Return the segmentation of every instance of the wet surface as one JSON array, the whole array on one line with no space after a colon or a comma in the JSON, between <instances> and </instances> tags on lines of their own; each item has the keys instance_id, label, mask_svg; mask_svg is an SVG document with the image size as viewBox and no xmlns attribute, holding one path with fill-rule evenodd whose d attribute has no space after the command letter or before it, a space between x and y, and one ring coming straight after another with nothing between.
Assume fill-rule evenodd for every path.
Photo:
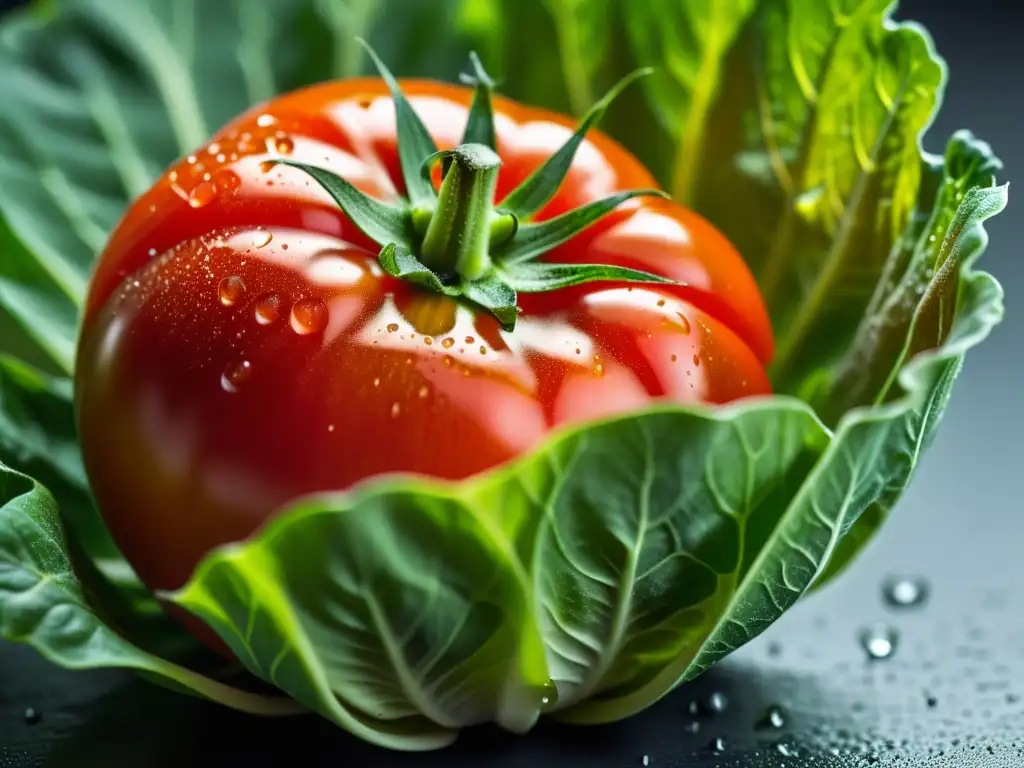
<instances>
[{"instance_id":1,"label":"wet surface","mask_svg":"<svg viewBox=\"0 0 1024 768\"><path fill-rule=\"evenodd\" d=\"M55 668L26 647L0 644L0 768L120 766L174 767L211 756L223 766L268 766L292 763L300 750L307 766L457 767L483 764L510 768L529 765L757 768L883 766L906 768L1010 768L1024 765L1024 569L1020 557L1024 527L1019 501L1020 437L1024 415L1019 399L1021 313L1013 310L1024 287L1024 270L1018 251L1024 227L1011 202L1011 211L992 224L993 244L983 263L1005 283L1011 312L990 342L971 355L939 435L907 495L870 549L837 583L799 605L765 635L692 684L627 722L595 728L542 727L523 739L488 729L468 731L452 749L433 755L388 754L359 743L319 719L257 720L169 692L115 671L73 673ZM967 125L989 140L1007 163L1006 178L1018 178L1024 154L1018 131L1024 116L1012 95L1024 92L1024 72L1016 38L1024 15L998 0L960 4L905 0L902 15L927 24L952 71L946 106L927 143L934 152L953 130Z\"/></svg>"}]
</instances>

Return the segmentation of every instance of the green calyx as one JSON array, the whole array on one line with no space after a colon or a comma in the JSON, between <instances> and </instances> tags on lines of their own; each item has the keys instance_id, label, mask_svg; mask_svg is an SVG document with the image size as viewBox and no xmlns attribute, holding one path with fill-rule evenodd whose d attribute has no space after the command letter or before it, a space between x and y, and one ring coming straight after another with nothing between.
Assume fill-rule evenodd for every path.
<instances>
[{"instance_id":1,"label":"green calyx","mask_svg":"<svg viewBox=\"0 0 1024 768\"><path fill-rule=\"evenodd\" d=\"M368 196L342 178L322 168L284 159L276 162L306 171L330 194L347 215L367 236L382 247L378 258L383 269L392 276L445 295L462 298L493 313L507 330L513 330L518 314L517 293L548 291L594 281L672 283L668 278L641 271L599 264L560 264L536 261L632 198L667 195L656 189L629 190L588 204L541 223L532 219L557 193L586 134L624 87L650 70L642 70L626 78L590 110L566 144L496 206L495 195L502 161L497 153L492 98L494 84L474 53L471 57L472 72L462 78L476 89L462 143L457 148L440 152L395 79L373 50L363 42L389 89L395 106L399 157L406 194L396 203L385 203ZM435 189L432 174L438 162L444 164L440 189Z\"/></svg>"}]
</instances>

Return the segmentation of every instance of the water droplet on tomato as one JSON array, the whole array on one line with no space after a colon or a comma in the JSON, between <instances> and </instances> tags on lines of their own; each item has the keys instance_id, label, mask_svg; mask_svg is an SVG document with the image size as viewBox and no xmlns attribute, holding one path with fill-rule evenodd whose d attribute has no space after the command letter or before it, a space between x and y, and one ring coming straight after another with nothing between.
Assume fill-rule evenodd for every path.
<instances>
[{"instance_id":1,"label":"water droplet on tomato","mask_svg":"<svg viewBox=\"0 0 1024 768\"><path fill-rule=\"evenodd\" d=\"M664 307L667 301L663 298L658 300L657 305L659 307Z\"/></svg>"},{"instance_id":2,"label":"water droplet on tomato","mask_svg":"<svg viewBox=\"0 0 1024 768\"><path fill-rule=\"evenodd\" d=\"M328 311L324 302L318 298L307 298L298 300L292 307L290 318L291 327L298 335L309 335L323 330L327 323L328 317Z\"/></svg>"},{"instance_id":3,"label":"water droplet on tomato","mask_svg":"<svg viewBox=\"0 0 1024 768\"><path fill-rule=\"evenodd\" d=\"M211 181L204 181L195 187L189 195L188 201L190 206L194 208L201 208L207 205L215 199L217 194L217 188Z\"/></svg>"},{"instance_id":4,"label":"water droplet on tomato","mask_svg":"<svg viewBox=\"0 0 1024 768\"><path fill-rule=\"evenodd\" d=\"M276 123L276 118L269 114L261 114L257 119L256 124L260 127L270 127Z\"/></svg>"},{"instance_id":5,"label":"water droplet on tomato","mask_svg":"<svg viewBox=\"0 0 1024 768\"><path fill-rule=\"evenodd\" d=\"M426 399L429 395L430 391L428 386L424 385L419 389L418 394L421 399Z\"/></svg>"},{"instance_id":6,"label":"water droplet on tomato","mask_svg":"<svg viewBox=\"0 0 1024 768\"><path fill-rule=\"evenodd\" d=\"M673 363L677 362L678 358L679 357L675 354L672 354L671 356L671 360Z\"/></svg>"},{"instance_id":7,"label":"water droplet on tomato","mask_svg":"<svg viewBox=\"0 0 1024 768\"><path fill-rule=\"evenodd\" d=\"M401 409L400 403L396 402L391 405L391 414L392 418L396 418L400 415Z\"/></svg>"},{"instance_id":8,"label":"water droplet on tomato","mask_svg":"<svg viewBox=\"0 0 1024 768\"><path fill-rule=\"evenodd\" d=\"M233 192L241 186L241 180L237 173L229 169L222 169L213 176L213 181L217 188L226 192Z\"/></svg>"},{"instance_id":9,"label":"water droplet on tomato","mask_svg":"<svg viewBox=\"0 0 1024 768\"><path fill-rule=\"evenodd\" d=\"M599 378L604 375L604 367L602 363L597 363L593 370L594 376Z\"/></svg>"},{"instance_id":10,"label":"water droplet on tomato","mask_svg":"<svg viewBox=\"0 0 1024 768\"><path fill-rule=\"evenodd\" d=\"M252 370L250 361L244 360L231 365L222 373L221 380L221 386L226 392L233 393L237 392L239 387L246 382L251 375Z\"/></svg>"},{"instance_id":11,"label":"water droplet on tomato","mask_svg":"<svg viewBox=\"0 0 1024 768\"><path fill-rule=\"evenodd\" d=\"M690 323L686 317L681 313L677 313L681 323L681 327L684 334L689 334L691 331L691 327Z\"/></svg>"},{"instance_id":12,"label":"water droplet on tomato","mask_svg":"<svg viewBox=\"0 0 1024 768\"><path fill-rule=\"evenodd\" d=\"M156 248L150 248L148 251L148 255L151 259L152 258L156 256L158 252Z\"/></svg>"},{"instance_id":13,"label":"water droplet on tomato","mask_svg":"<svg viewBox=\"0 0 1024 768\"><path fill-rule=\"evenodd\" d=\"M398 332L399 326L397 323L391 323L387 325L387 331L390 333Z\"/></svg>"},{"instance_id":14,"label":"water droplet on tomato","mask_svg":"<svg viewBox=\"0 0 1024 768\"><path fill-rule=\"evenodd\" d=\"M287 155L292 153L294 149L294 141L288 137L282 137L276 139L275 145L274 145L277 152Z\"/></svg>"},{"instance_id":15,"label":"water droplet on tomato","mask_svg":"<svg viewBox=\"0 0 1024 768\"><path fill-rule=\"evenodd\" d=\"M255 309L255 318L260 325L270 325L279 319L282 300L280 296L274 293L270 293L263 296L257 301Z\"/></svg>"},{"instance_id":16,"label":"water droplet on tomato","mask_svg":"<svg viewBox=\"0 0 1024 768\"><path fill-rule=\"evenodd\" d=\"M694 354L692 359L695 366L699 366L700 364L700 359L698 355Z\"/></svg>"},{"instance_id":17,"label":"water droplet on tomato","mask_svg":"<svg viewBox=\"0 0 1024 768\"><path fill-rule=\"evenodd\" d=\"M228 276L221 280L218 287L218 292L220 300L223 305L228 307L232 306L243 297L246 291L246 287L244 282L239 276Z\"/></svg>"},{"instance_id":18,"label":"water droplet on tomato","mask_svg":"<svg viewBox=\"0 0 1024 768\"><path fill-rule=\"evenodd\" d=\"M429 346L433 344L433 338L429 336L425 337L424 336L424 341L425 345Z\"/></svg>"},{"instance_id":19,"label":"water droplet on tomato","mask_svg":"<svg viewBox=\"0 0 1024 768\"><path fill-rule=\"evenodd\" d=\"M260 162L259 166L259 170L264 174L268 173L275 168L278 163L275 161L268 160Z\"/></svg>"},{"instance_id":20,"label":"water droplet on tomato","mask_svg":"<svg viewBox=\"0 0 1024 768\"><path fill-rule=\"evenodd\" d=\"M193 165L197 162L197 157L194 155L188 155L187 160L188 164Z\"/></svg>"},{"instance_id":21,"label":"water droplet on tomato","mask_svg":"<svg viewBox=\"0 0 1024 768\"><path fill-rule=\"evenodd\" d=\"M446 349L450 349L454 346L455 340L451 337L447 337L442 340L442 346Z\"/></svg>"},{"instance_id":22,"label":"water droplet on tomato","mask_svg":"<svg viewBox=\"0 0 1024 768\"><path fill-rule=\"evenodd\" d=\"M470 345L475 343L475 338L472 336L466 336L465 339L465 343Z\"/></svg>"},{"instance_id":23,"label":"water droplet on tomato","mask_svg":"<svg viewBox=\"0 0 1024 768\"><path fill-rule=\"evenodd\" d=\"M486 347L482 345L479 347L479 351L481 355L486 355L487 351Z\"/></svg>"},{"instance_id":24,"label":"water droplet on tomato","mask_svg":"<svg viewBox=\"0 0 1024 768\"><path fill-rule=\"evenodd\" d=\"M266 246L272 241L273 237L270 232L263 231L259 231L254 235L253 243L256 248L261 248Z\"/></svg>"}]
</instances>

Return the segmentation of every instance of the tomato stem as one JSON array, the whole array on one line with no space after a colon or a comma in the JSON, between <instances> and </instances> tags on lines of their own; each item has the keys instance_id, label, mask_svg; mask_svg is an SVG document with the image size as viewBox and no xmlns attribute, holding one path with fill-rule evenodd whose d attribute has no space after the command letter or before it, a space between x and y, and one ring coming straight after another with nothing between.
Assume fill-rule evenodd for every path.
<instances>
[{"instance_id":1,"label":"tomato stem","mask_svg":"<svg viewBox=\"0 0 1024 768\"><path fill-rule=\"evenodd\" d=\"M430 219L419 253L422 263L439 274L457 274L466 280L477 280L491 271L492 263L489 253L493 229L496 236L507 235L510 225L494 209L494 198L502 159L492 150L483 144L463 144L450 153L450 164L439 191L437 204Z\"/></svg>"}]
</instances>

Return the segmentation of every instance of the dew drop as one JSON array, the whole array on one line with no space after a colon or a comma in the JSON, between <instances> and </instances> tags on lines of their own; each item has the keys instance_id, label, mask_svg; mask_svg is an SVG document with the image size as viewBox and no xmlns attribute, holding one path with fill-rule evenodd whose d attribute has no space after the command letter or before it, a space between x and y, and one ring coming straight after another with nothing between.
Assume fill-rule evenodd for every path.
<instances>
[{"instance_id":1,"label":"dew drop","mask_svg":"<svg viewBox=\"0 0 1024 768\"><path fill-rule=\"evenodd\" d=\"M644 756L643 754L642 762L643 766L649 766L650 764L650 760L649 756L645 754Z\"/></svg>"},{"instance_id":2,"label":"dew drop","mask_svg":"<svg viewBox=\"0 0 1024 768\"><path fill-rule=\"evenodd\" d=\"M152 258L156 256L158 252L156 248L150 248L148 251L148 255L151 259Z\"/></svg>"},{"instance_id":3,"label":"dew drop","mask_svg":"<svg viewBox=\"0 0 1024 768\"><path fill-rule=\"evenodd\" d=\"M221 379L221 386L226 392L233 393L237 392L239 387L247 381L251 375L252 368L249 361L244 360L238 363L230 365L222 374Z\"/></svg>"},{"instance_id":4,"label":"dew drop","mask_svg":"<svg viewBox=\"0 0 1024 768\"><path fill-rule=\"evenodd\" d=\"M442 340L442 346L446 349L451 349L456 341L451 337L447 337Z\"/></svg>"},{"instance_id":5,"label":"dew drop","mask_svg":"<svg viewBox=\"0 0 1024 768\"><path fill-rule=\"evenodd\" d=\"M218 287L218 292L221 303L227 307L233 306L243 297L246 291L246 287L244 282L239 276L228 276L221 280Z\"/></svg>"},{"instance_id":6,"label":"dew drop","mask_svg":"<svg viewBox=\"0 0 1024 768\"><path fill-rule=\"evenodd\" d=\"M726 696L720 692L713 692L708 698L706 703L708 712L712 714L721 714L728 708L728 700Z\"/></svg>"},{"instance_id":7,"label":"dew drop","mask_svg":"<svg viewBox=\"0 0 1024 768\"><path fill-rule=\"evenodd\" d=\"M274 145L277 152L287 155L292 153L294 150L294 141L290 138L286 137L282 137L277 139Z\"/></svg>"},{"instance_id":8,"label":"dew drop","mask_svg":"<svg viewBox=\"0 0 1024 768\"><path fill-rule=\"evenodd\" d=\"M475 338L472 336L466 336L465 339L465 343L470 345L475 343Z\"/></svg>"},{"instance_id":9,"label":"dew drop","mask_svg":"<svg viewBox=\"0 0 1024 768\"><path fill-rule=\"evenodd\" d=\"M776 748L779 754L785 757L792 757L796 756L796 752L787 745L783 743L776 744Z\"/></svg>"},{"instance_id":10,"label":"dew drop","mask_svg":"<svg viewBox=\"0 0 1024 768\"><path fill-rule=\"evenodd\" d=\"M290 317L290 323L294 332L300 335L309 335L323 330L327 323L328 317L328 311L324 302L318 298L304 298L296 302L292 307Z\"/></svg>"},{"instance_id":11,"label":"dew drop","mask_svg":"<svg viewBox=\"0 0 1024 768\"><path fill-rule=\"evenodd\" d=\"M723 737L715 737L710 744L710 749L716 754L720 754L724 753L727 747L727 740Z\"/></svg>"},{"instance_id":12,"label":"dew drop","mask_svg":"<svg viewBox=\"0 0 1024 768\"><path fill-rule=\"evenodd\" d=\"M599 378L604 376L604 365L601 363L597 363L594 368L593 371L594 376Z\"/></svg>"},{"instance_id":13,"label":"dew drop","mask_svg":"<svg viewBox=\"0 0 1024 768\"><path fill-rule=\"evenodd\" d=\"M223 169L214 174L213 181L217 188L229 192L233 192L241 186L241 180L237 173L229 169Z\"/></svg>"},{"instance_id":14,"label":"dew drop","mask_svg":"<svg viewBox=\"0 0 1024 768\"><path fill-rule=\"evenodd\" d=\"M433 338L429 336L425 336L427 337L424 337L424 344L430 347L433 343Z\"/></svg>"},{"instance_id":15,"label":"dew drop","mask_svg":"<svg viewBox=\"0 0 1024 768\"><path fill-rule=\"evenodd\" d=\"M693 358L693 361L694 365L699 367L700 363L700 359L698 355L694 354L692 360Z\"/></svg>"},{"instance_id":16,"label":"dew drop","mask_svg":"<svg viewBox=\"0 0 1024 768\"><path fill-rule=\"evenodd\" d=\"M551 709L558 703L558 691L556 683L552 680L548 680L541 688L541 708L543 712Z\"/></svg>"},{"instance_id":17,"label":"dew drop","mask_svg":"<svg viewBox=\"0 0 1024 768\"><path fill-rule=\"evenodd\" d=\"M379 377L375 377L373 381L373 386L377 389L380 385L381 381Z\"/></svg>"},{"instance_id":18,"label":"dew drop","mask_svg":"<svg viewBox=\"0 0 1024 768\"><path fill-rule=\"evenodd\" d=\"M657 305L659 307L664 307L667 301L663 298L658 300Z\"/></svg>"},{"instance_id":19,"label":"dew drop","mask_svg":"<svg viewBox=\"0 0 1024 768\"><path fill-rule=\"evenodd\" d=\"M681 313L676 313L680 321L683 333L688 335L691 331L691 327L690 323L686 317Z\"/></svg>"},{"instance_id":20,"label":"dew drop","mask_svg":"<svg viewBox=\"0 0 1024 768\"><path fill-rule=\"evenodd\" d=\"M269 325L277 321L280 315L281 297L277 294L272 293L262 296L257 302L255 308L255 318L260 325Z\"/></svg>"},{"instance_id":21,"label":"dew drop","mask_svg":"<svg viewBox=\"0 0 1024 768\"><path fill-rule=\"evenodd\" d=\"M29 725L35 725L42 721L42 713L31 707L29 707L24 710L23 717L25 723Z\"/></svg>"},{"instance_id":22,"label":"dew drop","mask_svg":"<svg viewBox=\"0 0 1024 768\"><path fill-rule=\"evenodd\" d=\"M269 244L272 241L273 237L271 233L266 231L256 231L258 232L254 235L253 244L256 248L262 248Z\"/></svg>"},{"instance_id":23,"label":"dew drop","mask_svg":"<svg viewBox=\"0 0 1024 768\"><path fill-rule=\"evenodd\" d=\"M678 358L679 357L675 354L672 354L671 356L671 360L673 363L677 362Z\"/></svg>"},{"instance_id":24,"label":"dew drop","mask_svg":"<svg viewBox=\"0 0 1024 768\"><path fill-rule=\"evenodd\" d=\"M430 390L428 386L424 385L425 386L421 386L418 392L420 399L426 399L429 395Z\"/></svg>"},{"instance_id":25,"label":"dew drop","mask_svg":"<svg viewBox=\"0 0 1024 768\"><path fill-rule=\"evenodd\" d=\"M482 345L479 347L479 351L481 355L486 355L487 351L486 347Z\"/></svg>"},{"instance_id":26,"label":"dew drop","mask_svg":"<svg viewBox=\"0 0 1024 768\"><path fill-rule=\"evenodd\" d=\"M924 605L929 596L930 586L926 580L920 577L901 577L899 578L892 578L884 582L882 589L884 602L890 607L900 609L916 608Z\"/></svg>"},{"instance_id":27,"label":"dew drop","mask_svg":"<svg viewBox=\"0 0 1024 768\"><path fill-rule=\"evenodd\" d=\"M258 167L261 172L265 174L271 172L278 164L276 161L268 160L260 162Z\"/></svg>"},{"instance_id":28,"label":"dew drop","mask_svg":"<svg viewBox=\"0 0 1024 768\"><path fill-rule=\"evenodd\" d=\"M329 424L328 427L328 432L329 432L333 433L335 430L335 425L333 424Z\"/></svg>"},{"instance_id":29,"label":"dew drop","mask_svg":"<svg viewBox=\"0 0 1024 768\"><path fill-rule=\"evenodd\" d=\"M396 402L391 405L391 414L392 418L396 418L400 415L401 409L400 403Z\"/></svg>"},{"instance_id":30,"label":"dew drop","mask_svg":"<svg viewBox=\"0 0 1024 768\"><path fill-rule=\"evenodd\" d=\"M269 114L261 114L256 121L257 126L265 128L274 125L276 121L275 117Z\"/></svg>"},{"instance_id":31,"label":"dew drop","mask_svg":"<svg viewBox=\"0 0 1024 768\"><path fill-rule=\"evenodd\" d=\"M938 703L938 699L933 695L926 695L926 704L929 709L937 707Z\"/></svg>"},{"instance_id":32,"label":"dew drop","mask_svg":"<svg viewBox=\"0 0 1024 768\"><path fill-rule=\"evenodd\" d=\"M391 323L387 325L387 331L390 333L398 332L399 326L397 323Z\"/></svg>"},{"instance_id":33,"label":"dew drop","mask_svg":"<svg viewBox=\"0 0 1024 768\"><path fill-rule=\"evenodd\" d=\"M894 654L898 641L898 633L893 627L881 626L862 630L859 635L859 641L869 660L874 661L886 660Z\"/></svg>"},{"instance_id":34,"label":"dew drop","mask_svg":"<svg viewBox=\"0 0 1024 768\"><path fill-rule=\"evenodd\" d=\"M770 705L767 709L757 723L756 728L760 730L775 730L782 729L786 724L786 716L782 708L777 705Z\"/></svg>"}]
</instances>

